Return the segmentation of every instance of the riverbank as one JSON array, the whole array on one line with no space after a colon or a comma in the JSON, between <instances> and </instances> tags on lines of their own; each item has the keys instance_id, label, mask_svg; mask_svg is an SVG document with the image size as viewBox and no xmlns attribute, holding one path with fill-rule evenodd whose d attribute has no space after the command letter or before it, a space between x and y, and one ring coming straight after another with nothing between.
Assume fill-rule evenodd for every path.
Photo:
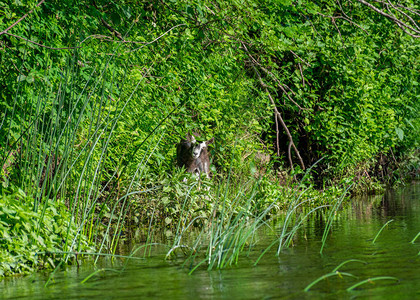
<instances>
[{"instance_id":1,"label":"riverbank","mask_svg":"<svg viewBox=\"0 0 420 300\"><path fill-rule=\"evenodd\" d=\"M33 212L34 199L30 198L19 188L1 197L1 216L3 237L2 241L0 271L2 277L30 273L41 270L53 270L67 264L78 264L78 256L95 258L99 255L115 255L121 244L140 238L145 242L145 249L151 249L155 242L156 233L165 233L166 238L172 241L172 245L167 244L167 258L185 256L188 260L203 255L210 255L206 264L210 268L223 268L235 264L249 240L263 224L281 216L287 216L282 233L286 248L291 245L295 235L300 230L305 230L303 223L315 212L331 216L337 213L341 205L349 201L355 184L328 187L322 191L315 189L308 172L299 182L293 183L293 177L288 185L281 186L270 174L240 182L232 182L228 179L217 182L203 179L199 181L189 176L187 181L178 180L168 181L166 185L133 193L126 206L114 206L112 213L99 214L83 220L81 214L77 215L67 207L60 200L45 202L38 212ZM204 247L197 241L187 245L182 243L191 230L202 231ZM216 262L219 255L231 252L230 258L222 262ZM86 226L90 226L94 230L88 231ZM211 236L212 244L206 239ZM85 226L76 226L81 223Z\"/></svg>"},{"instance_id":2,"label":"riverbank","mask_svg":"<svg viewBox=\"0 0 420 300\"><path fill-rule=\"evenodd\" d=\"M135 228L143 228L148 250L156 231L172 234L173 240L167 255L204 255L203 264L216 269L233 264L250 235L267 220L283 214L290 217L281 232L288 246L308 213L326 211L332 217L349 193L379 192L383 183L405 182L405 173L418 175L420 113L418 48L416 4L414 0L405 0L407 7L393 10L391 19L378 2L352 1L343 6L333 1L264 2L249 0L245 3L234 1L148 1L136 3L126 0L110 3L79 0L77 7L69 1L2 1L0 39L0 195L3 205L0 217L1 255L4 274L29 273L39 268L58 269L58 264L77 263L82 252L85 257L115 256L119 246ZM212 179L195 179L176 166L177 144L189 134L198 142L212 141L204 164ZM200 249L181 243L191 227L205 230L213 241ZM227 260L219 259L226 249L232 249ZM407 154L414 162L405 164Z\"/></svg>"},{"instance_id":3,"label":"riverbank","mask_svg":"<svg viewBox=\"0 0 420 300\"><path fill-rule=\"evenodd\" d=\"M247 245L236 267L208 272L203 265L189 275L191 263L183 264L184 260L180 257L168 260L163 259L167 252L166 248L160 245L153 245L151 250L142 248L135 253L135 258L147 258L134 260L102 258L94 268L89 262L67 267L54 273L50 281L50 272L40 272L24 278L9 278L1 280L0 287L4 298L38 299L75 298L79 297L102 298L105 292L110 298L124 298L133 296L161 298L222 298L227 296L248 299L271 297L278 298L289 297L300 299L305 297L318 298L378 297L383 298L415 298L418 292L419 244L418 239L411 243L418 232L420 207L418 202L419 194L419 184L388 192L384 195L355 198L351 203L347 203L335 218L333 228L328 238L324 253L320 255L320 233L324 228L324 214L314 214L308 220L308 225L295 236L293 248L284 250L276 257L278 243L254 266L262 251L278 238L280 222L269 222L258 230L253 241ZM121 254L127 255L145 244L142 240L136 239L130 244L126 244L120 247ZM337 275L315 282L323 276L331 273L339 266ZM398 281L385 279L379 280L373 279L379 277L396 277ZM349 288L368 279L364 284L350 290ZM199 234L195 234L187 241L192 243ZM377 237L381 228L390 220L392 220ZM307 292L303 291L314 282ZM346 276L350 273L358 278ZM163 242L156 236L156 242Z\"/></svg>"}]
</instances>

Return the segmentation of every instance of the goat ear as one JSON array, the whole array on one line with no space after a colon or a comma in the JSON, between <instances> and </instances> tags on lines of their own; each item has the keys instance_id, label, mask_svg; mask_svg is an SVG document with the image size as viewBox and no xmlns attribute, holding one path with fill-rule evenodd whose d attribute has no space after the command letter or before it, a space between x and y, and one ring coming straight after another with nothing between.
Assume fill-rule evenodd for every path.
<instances>
[{"instance_id":1,"label":"goat ear","mask_svg":"<svg viewBox=\"0 0 420 300\"><path fill-rule=\"evenodd\" d=\"M206 145L212 144L214 141L214 137L210 139L211 140L206 141Z\"/></svg>"},{"instance_id":2,"label":"goat ear","mask_svg":"<svg viewBox=\"0 0 420 300\"><path fill-rule=\"evenodd\" d=\"M196 140L194 136L189 133L187 133L186 138L187 142L194 144L196 143Z\"/></svg>"},{"instance_id":3,"label":"goat ear","mask_svg":"<svg viewBox=\"0 0 420 300\"><path fill-rule=\"evenodd\" d=\"M191 142L192 138L191 134L189 132L188 134L187 132L186 137L187 142Z\"/></svg>"}]
</instances>

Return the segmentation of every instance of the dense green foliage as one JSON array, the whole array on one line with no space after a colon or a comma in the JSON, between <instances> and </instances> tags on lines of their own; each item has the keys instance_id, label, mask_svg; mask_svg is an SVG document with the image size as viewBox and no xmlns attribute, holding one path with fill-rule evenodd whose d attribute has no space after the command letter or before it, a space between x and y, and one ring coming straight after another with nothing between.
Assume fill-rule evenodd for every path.
<instances>
[{"instance_id":1,"label":"dense green foliage","mask_svg":"<svg viewBox=\"0 0 420 300\"><path fill-rule=\"evenodd\" d=\"M396 23L359 2L285 1L279 3L252 1L218 1L214 2L188 1L21 1L0 1L0 55L0 139L1 189L4 194L17 186L32 200L26 207L37 213L42 208L63 198L75 222L91 241L101 241L99 248L114 251L118 238L113 232L128 224L126 216L133 222L143 224L155 219L169 226L180 216L184 197L193 197L191 218L209 218L214 208L213 201L218 197L217 182L229 180L236 188L253 177L262 177L252 205L262 211L280 198L285 200L278 208L287 207L288 194L281 185L288 185L322 157L306 186L310 187L316 182L319 187L355 181L372 185L372 176L393 177L391 163L408 154L414 159L404 168L418 175L419 95L419 40L397 27ZM198 133L202 140L215 137L216 143L212 151L214 181L201 184L211 188L210 197L206 198L206 190L190 190L193 180L183 183L184 174L174 167L175 145L189 131ZM420 9L414 1L406 0L401 5ZM406 15L395 12L396 16L409 21Z\"/></svg>"},{"instance_id":2,"label":"dense green foliage","mask_svg":"<svg viewBox=\"0 0 420 300\"><path fill-rule=\"evenodd\" d=\"M71 217L64 205L58 202L46 201L38 212L33 211L33 199L27 197L21 189L7 195L2 195L0 199L0 229L2 236L0 243L0 276L5 276L15 274L28 273L38 269L50 269L56 267L63 257L63 252L74 251L85 251L91 249L84 238L80 239L78 229L71 221ZM68 244L64 241L74 242L74 244Z\"/></svg>"},{"instance_id":3,"label":"dense green foliage","mask_svg":"<svg viewBox=\"0 0 420 300\"><path fill-rule=\"evenodd\" d=\"M227 163L220 151L228 153L237 136L241 137L238 147L242 152L251 141L251 150L258 146L257 137L261 135L270 149L276 154L275 136L276 132L271 118L272 108L256 77L256 71L268 85L307 167L323 155L334 172L370 159L378 154L418 147L415 137L418 130L418 66L419 48L417 40L396 29L393 23L360 4L343 3L342 9L327 2L312 3L287 1L281 4L251 2L245 3L157 2L140 3L128 1L116 3L80 1L77 6L70 1L45 2L24 20L10 30L11 34L54 48L81 47L76 49L54 50L8 35L2 35L1 111L8 111L17 104L27 113L35 109L35 103L21 96L22 90L36 98L39 90L58 85L70 64L72 69L71 91L80 90L92 74L98 75L105 66L110 74L104 74L102 97L127 97L133 90L137 90L124 113L124 122L118 125L116 136L123 150L134 133L140 140L175 107L165 125L171 130L158 152L165 158L172 153L173 145L188 129L200 132L205 136L216 135L219 142L215 150L221 169ZM17 140L28 115L8 114L1 136L8 136L9 143ZM25 4L18 1L3 5L2 23L10 24L36 4L33 0ZM287 162L288 139L279 125L279 162ZM242 137L248 134L255 135L244 141ZM116 79L121 82L121 86L111 84ZM127 41L121 44L118 37Z\"/></svg>"}]
</instances>

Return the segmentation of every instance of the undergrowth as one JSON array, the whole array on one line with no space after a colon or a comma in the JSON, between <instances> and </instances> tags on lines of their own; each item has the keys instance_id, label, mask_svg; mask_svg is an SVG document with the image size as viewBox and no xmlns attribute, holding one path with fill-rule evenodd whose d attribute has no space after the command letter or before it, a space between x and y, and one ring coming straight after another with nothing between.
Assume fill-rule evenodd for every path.
<instances>
[{"instance_id":1,"label":"undergrowth","mask_svg":"<svg viewBox=\"0 0 420 300\"><path fill-rule=\"evenodd\" d=\"M29 273L41 269L53 269L61 262L71 262L70 258L75 255L62 254L71 252L75 253L80 252L88 252L93 251L94 247L88 243L87 239L81 235L80 230L71 220L71 214L60 200L48 200L43 203L41 209L37 212L33 212L33 205L34 199L29 197L20 189L14 189L11 193L0 195L0 230L2 234L0 241L0 277L5 276Z\"/></svg>"}]
</instances>

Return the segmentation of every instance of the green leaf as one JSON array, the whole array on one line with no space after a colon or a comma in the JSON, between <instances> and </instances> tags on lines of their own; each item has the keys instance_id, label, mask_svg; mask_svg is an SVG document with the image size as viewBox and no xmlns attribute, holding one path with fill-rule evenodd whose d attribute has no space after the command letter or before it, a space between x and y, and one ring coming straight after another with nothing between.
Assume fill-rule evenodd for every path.
<instances>
[{"instance_id":1,"label":"green leaf","mask_svg":"<svg viewBox=\"0 0 420 300\"><path fill-rule=\"evenodd\" d=\"M396 129L396 133L398 137L400 140L401 141L403 141L404 135L404 131L400 128L396 128L395 131Z\"/></svg>"},{"instance_id":2,"label":"green leaf","mask_svg":"<svg viewBox=\"0 0 420 300\"><path fill-rule=\"evenodd\" d=\"M169 203L170 201L168 197L162 197L161 200L164 205L170 204Z\"/></svg>"},{"instance_id":3,"label":"green leaf","mask_svg":"<svg viewBox=\"0 0 420 300\"><path fill-rule=\"evenodd\" d=\"M24 75L20 75L17 77L17 81L20 82L26 80L27 77Z\"/></svg>"},{"instance_id":4,"label":"green leaf","mask_svg":"<svg viewBox=\"0 0 420 300\"><path fill-rule=\"evenodd\" d=\"M33 83L35 79L33 75L34 74L30 74L30 75L26 77L26 82L31 83Z\"/></svg>"},{"instance_id":5,"label":"green leaf","mask_svg":"<svg viewBox=\"0 0 420 300\"><path fill-rule=\"evenodd\" d=\"M121 8L126 18L129 19L131 18L131 8L128 6L122 6Z\"/></svg>"},{"instance_id":6,"label":"green leaf","mask_svg":"<svg viewBox=\"0 0 420 300\"><path fill-rule=\"evenodd\" d=\"M255 174L257 170L256 171L256 167L254 162L250 162L249 167L250 165L250 170L251 174Z\"/></svg>"}]
</instances>

